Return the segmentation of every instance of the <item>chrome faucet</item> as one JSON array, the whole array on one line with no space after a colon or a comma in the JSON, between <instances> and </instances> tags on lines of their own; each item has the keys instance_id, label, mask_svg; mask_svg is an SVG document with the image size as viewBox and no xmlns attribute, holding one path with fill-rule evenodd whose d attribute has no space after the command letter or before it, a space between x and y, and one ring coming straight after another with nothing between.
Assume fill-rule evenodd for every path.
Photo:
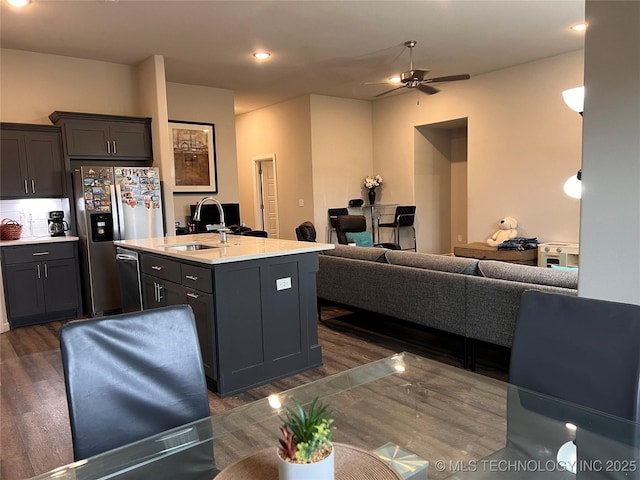
<instances>
[{"instance_id":1,"label":"chrome faucet","mask_svg":"<svg viewBox=\"0 0 640 480\"><path fill-rule=\"evenodd\" d=\"M193 221L198 222L201 220L201 211L202 205L208 201L211 201L215 203L219 211L220 223L221 228L219 230L221 243L227 243L227 229L226 229L224 213L221 203L214 197L208 196L203 198L197 203L193 217Z\"/></svg>"}]
</instances>

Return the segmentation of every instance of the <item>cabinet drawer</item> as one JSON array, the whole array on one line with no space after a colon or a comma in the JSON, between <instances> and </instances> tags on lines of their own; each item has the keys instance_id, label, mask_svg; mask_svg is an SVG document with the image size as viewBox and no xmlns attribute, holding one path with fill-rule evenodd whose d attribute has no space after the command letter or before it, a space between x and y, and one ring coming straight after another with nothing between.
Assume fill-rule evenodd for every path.
<instances>
[{"instance_id":1,"label":"cabinet drawer","mask_svg":"<svg viewBox=\"0 0 640 480\"><path fill-rule=\"evenodd\" d=\"M182 285L199 290L203 292L212 293L212 273L211 269L183 264L182 267L182 279L181 281Z\"/></svg>"},{"instance_id":2,"label":"cabinet drawer","mask_svg":"<svg viewBox=\"0 0 640 480\"><path fill-rule=\"evenodd\" d=\"M180 263L166 258L152 255L145 255L142 256L142 272L148 274L177 283L181 283L181 272Z\"/></svg>"},{"instance_id":3,"label":"cabinet drawer","mask_svg":"<svg viewBox=\"0 0 640 480\"><path fill-rule=\"evenodd\" d=\"M75 246L75 242L64 242L62 243L47 243L7 247L2 248L5 264L15 264L27 262L41 261L74 258Z\"/></svg>"}]
</instances>

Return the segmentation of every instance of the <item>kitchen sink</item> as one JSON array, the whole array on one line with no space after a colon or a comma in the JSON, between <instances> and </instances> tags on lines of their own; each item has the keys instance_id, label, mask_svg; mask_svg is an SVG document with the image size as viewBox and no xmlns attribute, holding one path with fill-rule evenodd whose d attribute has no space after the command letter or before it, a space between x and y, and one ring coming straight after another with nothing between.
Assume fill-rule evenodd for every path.
<instances>
[{"instance_id":1,"label":"kitchen sink","mask_svg":"<svg viewBox=\"0 0 640 480\"><path fill-rule=\"evenodd\" d=\"M208 244L197 242L188 242L190 243L173 244L167 245L163 245L162 248L180 251L195 251L209 249L220 248L220 246L216 244Z\"/></svg>"}]
</instances>

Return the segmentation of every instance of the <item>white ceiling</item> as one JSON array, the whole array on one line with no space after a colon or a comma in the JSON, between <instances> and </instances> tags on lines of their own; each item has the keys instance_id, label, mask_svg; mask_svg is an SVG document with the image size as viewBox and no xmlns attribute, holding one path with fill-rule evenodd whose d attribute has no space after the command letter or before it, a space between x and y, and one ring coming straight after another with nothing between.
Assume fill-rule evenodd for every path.
<instances>
[{"instance_id":1,"label":"white ceiling","mask_svg":"<svg viewBox=\"0 0 640 480\"><path fill-rule=\"evenodd\" d=\"M584 21L584 0L520 0L326 1L100 0L35 0L20 11L0 0L0 45L4 48L24 50L134 65L154 54L164 56L167 81L231 89L235 91L236 113L243 113L309 93L367 100L392 87L385 85L362 85L367 82L382 82L392 74L409 69L408 51L401 45L408 40L417 40L413 66L430 70L429 77L466 73L476 75L584 48L584 36L568 29L572 25ZM250 54L257 49L265 49L273 53L270 61L258 62ZM443 90L447 84L436 84Z\"/></svg>"}]
</instances>

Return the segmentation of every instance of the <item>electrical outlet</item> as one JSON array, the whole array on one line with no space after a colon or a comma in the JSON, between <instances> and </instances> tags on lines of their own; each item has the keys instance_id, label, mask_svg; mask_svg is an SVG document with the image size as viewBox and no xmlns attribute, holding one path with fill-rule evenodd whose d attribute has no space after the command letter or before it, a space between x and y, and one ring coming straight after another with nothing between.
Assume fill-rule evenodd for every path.
<instances>
[{"instance_id":1,"label":"electrical outlet","mask_svg":"<svg viewBox=\"0 0 640 480\"><path fill-rule=\"evenodd\" d=\"M284 289L289 289L292 287L291 278L292 277L283 277L285 278L276 279L276 287L277 291L286 290Z\"/></svg>"},{"instance_id":2,"label":"electrical outlet","mask_svg":"<svg viewBox=\"0 0 640 480\"><path fill-rule=\"evenodd\" d=\"M299 207L304 207L304 201L303 199L299 199Z\"/></svg>"},{"instance_id":3,"label":"electrical outlet","mask_svg":"<svg viewBox=\"0 0 640 480\"><path fill-rule=\"evenodd\" d=\"M463 241L463 237L462 235L458 235L457 238L457 239L459 242Z\"/></svg>"}]
</instances>

